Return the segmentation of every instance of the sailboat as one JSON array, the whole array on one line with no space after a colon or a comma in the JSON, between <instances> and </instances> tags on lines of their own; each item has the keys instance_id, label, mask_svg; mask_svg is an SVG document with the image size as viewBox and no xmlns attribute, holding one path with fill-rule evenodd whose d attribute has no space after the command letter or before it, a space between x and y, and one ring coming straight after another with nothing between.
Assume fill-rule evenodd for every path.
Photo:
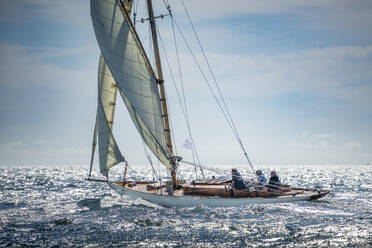
<instances>
[{"instance_id":1,"label":"sailboat","mask_svg":"<svg viewBox=\"0 0 372 248\"><path fill-rule=\"evenodd\" d=\"M90 0L91 16L95 34L101 52L98 71L98 100L96 121L94 130L92 151L89 176L86 180L106 183L116 192L145 200L164 207L192 207L202 205L209 207L233 207L251 204L276 203L315 199L325 196L330 191L297 188L282 184L278 190L270 190L263 186L257 187L255 183L246 189L239 190L234 188L231 180L203 180L187 182L178 179L177 173L182 158L175 153L172 142L167 100L165 94L165 81L163 77L156 24L157 19L172 15L168 1L163 1L167 6L168 14L155 16L151 0L146 0L148 17L140 20L150 24L155 60L155 69L148 56L135 27L135 20L131 19L133 0ZM117 93L119 93L143 142L156 158L162 164L170 171L170 181L134 181L126 180L128 163L119 148L112 131ZM117 181L109 179L109 172L112 167L121 163L125 164L123 180ZM95 152L98 143L100 172L105 179L92 178L91 174ZM243 146L239 138L246 159L254 172L253 167Z\"/></svg>"}]
</instances>

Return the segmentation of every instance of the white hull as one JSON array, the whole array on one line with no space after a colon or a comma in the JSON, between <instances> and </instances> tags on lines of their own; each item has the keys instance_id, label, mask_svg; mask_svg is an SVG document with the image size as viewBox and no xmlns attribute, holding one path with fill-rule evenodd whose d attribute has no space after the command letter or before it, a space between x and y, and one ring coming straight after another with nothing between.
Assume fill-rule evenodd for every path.
<instances>
[{"instance_id":1,"label":"white hull","mask_svg":"<svg viewBox=\"0 0 372 248\"><path fill-rule=\"evenodd\" d=\"M312 196L305 196L277 197L269 198L268 197L240 198L227 198L209 197L187 196L173 196L163 195L148 193L132 190L110 182L108 182L111 188L121 195L128 195L133 198L140 198L149 202L165 207L194 207L198 206L217 207L236 207L255 204L282 203L310 200Z\"/></svg>"}]
</instances>

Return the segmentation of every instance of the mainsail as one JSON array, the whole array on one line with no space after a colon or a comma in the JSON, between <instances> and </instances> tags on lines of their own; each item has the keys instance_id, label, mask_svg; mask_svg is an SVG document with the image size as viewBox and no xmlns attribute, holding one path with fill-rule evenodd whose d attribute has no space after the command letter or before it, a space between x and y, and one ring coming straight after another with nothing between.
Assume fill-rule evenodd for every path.
<instances>
[{"instance_id":1,"label":"mainsail","mask_svg":"<svg viewBox=\"0 0 372 248\"><path fill-rule=\"evenodd\" d=\"M156 78L141 49L139 42L135 37L134 31L130 27L129 21L123 12L119 2L114 0L91 0L91 15L96 37L105 61L116 82L117 87L124 101L134 123L143 140L160 161L168 167L171 168L168 156L168 151L164 133L164 126L157 83Z\"/></svg>"}]
</instances>

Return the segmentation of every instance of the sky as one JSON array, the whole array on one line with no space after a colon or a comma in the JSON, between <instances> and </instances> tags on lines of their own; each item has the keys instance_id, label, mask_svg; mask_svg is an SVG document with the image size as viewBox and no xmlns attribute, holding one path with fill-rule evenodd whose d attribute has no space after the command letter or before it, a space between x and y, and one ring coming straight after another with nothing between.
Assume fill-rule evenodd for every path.
<instances>
[{"instance_id":1,"label":"sky","mask_svg":"<svg viewBox=\"0 0 372 248\"><path fill-rule=\"evenodd\" d=\"M236 0L228 2L219 0L187 0L186 5L247 152L254 165L287 164L296 165L361 164L372 163L372 32L370 26L372 22L372 2L368 0ZM89 0L0 0L0 165L87 165L90 161L91 147L97 102L97 71L100 52L91 23ZM178 35L183 78L194 140L201 162L210 165L217 164L240 165L247 163L240 147L224 119L186 47ZM123 104L119 100L115 116L114 133L121 151L131 164L147 163L140 139ZM192 153L181 146L188 136L167 67L164 56L163 65L177 152L189 161ZM188 39L196 57L202 62L202 56L187 20L180 0L170 1L174 17ZM171 65L176 65L169 16L158 21L160 34L165 44ZM142 31L143 43L147 44L145 24L136 23ZM156 14L167 14L166 10L157 8ZM162 5L163 1L154 0L154 5ZM138 10L138 16L146 17Z\"/></svg>"}]
</instances>

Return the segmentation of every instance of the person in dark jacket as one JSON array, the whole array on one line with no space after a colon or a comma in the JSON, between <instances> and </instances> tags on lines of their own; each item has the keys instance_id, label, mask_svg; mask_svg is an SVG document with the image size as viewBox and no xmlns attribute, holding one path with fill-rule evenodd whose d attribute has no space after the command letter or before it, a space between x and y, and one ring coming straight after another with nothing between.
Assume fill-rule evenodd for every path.
<instances>
[{"instance_id":1,"label":"person in dark jacket","mask_svg":"<svg viewBox=\"0 0 372 248\"><path fill-rule=\"evenodd\" d=\"M269 180L269 184L266 186L273 189L279 189L280 187L280 181L278 176L276 172L277 171L271 171L271 176Z\"/></svg>"},{"instance_id":2,"label":"person in dark jacket","mask_svg":"<svg viewBox=\"0 0 372 248\"><path fill-rule=\"evenodd\" d=\"M238 169L233 168L232 171L232 177L233 187L236 189L246 189L247 187L241 175L237 170Z\"/></svg>"}]
</instances>

